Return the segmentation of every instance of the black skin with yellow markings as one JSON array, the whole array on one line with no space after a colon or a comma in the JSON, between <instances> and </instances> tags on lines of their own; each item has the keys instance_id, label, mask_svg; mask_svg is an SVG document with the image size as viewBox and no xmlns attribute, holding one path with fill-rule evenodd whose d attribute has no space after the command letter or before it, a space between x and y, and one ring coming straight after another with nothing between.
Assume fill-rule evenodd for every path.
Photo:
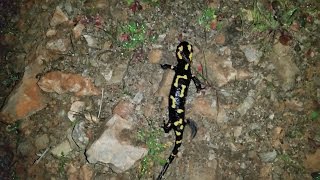
<instances>
[{"instance_id":1,"label":"black skin with yellow markings","mask_svg":"<svg viewBox=\"0 0 320 180\"><path fill-rule=\"evenodd\" d=\"M174 147L171 154L159 175L157 180L161 180L168 168L177 154L181 145L183 136L183 132L186 125L190 126L192 133L191 137L194 138L197 132L197 127L195 122L189 119L185 119L185 103L189 86L192 79L194 83L198 93L202 88L199 79L194 76L191 72L191 65L193 52L192 45L187 42L182 42L177 46L176 55L178 63L176 66L165 64L161 64L161 69L171 69L175 71L175 75L172 84L169 96L169 120L166 124L164 121L164 126L162 127L167 134L172 128L174 130L176 138Z\"/></svg>"}]
</instances>

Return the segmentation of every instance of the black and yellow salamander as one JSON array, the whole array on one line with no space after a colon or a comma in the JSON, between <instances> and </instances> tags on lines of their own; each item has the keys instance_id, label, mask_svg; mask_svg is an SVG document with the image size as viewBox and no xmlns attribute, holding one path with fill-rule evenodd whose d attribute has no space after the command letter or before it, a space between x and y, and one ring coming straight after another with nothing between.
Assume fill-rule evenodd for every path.
<instances>
[{"instance_id":1,"label":"black and yellow salamander","mask_svg":"<svg viewBox=\"0 0 320 180\"><path fill-rule=\"evenodd\" d=\"M193 51L192 45L187 42L182 42L177 46L176 53L177 60L178 62L176 66L165 64L161 64L161 69L170 69L175 71L175 75L172 84L169 96L169 107L168 105L169 113L169 119L167 123L164 120L164 126L162 127L167 134L173 128L176 137L175 144L171 154L159 175L157 180L161 180L168 168L177 154L182 142L183 134L184 129L186 125L190 126L192 132L191 137L194 138L197 132L197 127L195 122L189 119L185 119L185 103L189 85L192 79L194 83L198 93L202 88L199 79L192 75L191 70L191 66Z\"/></svg>"}]
</instances>

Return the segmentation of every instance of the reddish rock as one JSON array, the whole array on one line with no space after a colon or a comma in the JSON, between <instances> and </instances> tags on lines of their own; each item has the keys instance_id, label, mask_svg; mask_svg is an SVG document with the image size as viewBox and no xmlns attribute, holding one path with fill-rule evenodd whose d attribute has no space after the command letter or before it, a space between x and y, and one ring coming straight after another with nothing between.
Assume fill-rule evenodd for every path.
<instances>
[{"instance_id":1,"label":"reddish rock","mask_svg":"<svg viewBox=\"0 0 320 180\"><path fill-rule=\"evenodd\" d=\"M216 44L220 45L224 45L226 40L226 39L224 34L218 34L215 38L215 40Z\"/></svg>"},{"instance_id":2,"label":"reddish rock","mask_svg":"<svg viewBox=\"0 0 320 180\"><path fill-rule=\"evenodd\" d=\"M93 84L90 79L81 76L81 75L77 74L63 73L59 71L53 71L55 72L50 72L46 74L39 80L38 84L41 89L46 92L55 92L59 94L70 92L75 93L76 96L85 96L96 95L100 95L101 91L97 88Z\"/></svg>"},{"instance_id":3,"label":"reddish rock","mask_svg":"<svg viewBox=\"0 0 320 180\"><path fill-rule=\"evenodd\" d=\"M115 107L113 110L113 114L116 114L125 119L127 119L133 114L134 110L134 104L130 102L126 101L120 101Z\"/></svg>"},{"instance_id":4,"label":"reddish rock","mask_svg":"<svg viewBox=\"0 0 320 180\"><path fill-rule=\"evenodd\" d=\"M5 122L12 123L19 119L22 119L33 114L38 111L42 109L46 106L47 101L37 84L36 74L42 71L43 67L36 62L31 64L27 66L22 80L15 90L11 93L5 105L2 110L2 113L11 118L5 118Z\"/></svg>"}]
</instances>

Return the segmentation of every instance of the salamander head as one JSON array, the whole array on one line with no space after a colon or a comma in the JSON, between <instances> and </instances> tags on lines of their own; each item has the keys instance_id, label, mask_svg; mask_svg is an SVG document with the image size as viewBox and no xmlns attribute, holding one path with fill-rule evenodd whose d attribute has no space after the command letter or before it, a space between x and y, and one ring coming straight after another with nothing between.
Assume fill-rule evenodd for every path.
<instances>
[{"instance_id":1,"label":"salamander head","mask_svg":"<svg viewBox=\"0 0 320 180\"><path fill-rule=\"evenodd\" d=\"M177 47L176 52L176 56L178 61L183 61L189 64L193 61L192 60L193 50L192 45L185 41L181 42Z\"/></svg>"}]
</instances>

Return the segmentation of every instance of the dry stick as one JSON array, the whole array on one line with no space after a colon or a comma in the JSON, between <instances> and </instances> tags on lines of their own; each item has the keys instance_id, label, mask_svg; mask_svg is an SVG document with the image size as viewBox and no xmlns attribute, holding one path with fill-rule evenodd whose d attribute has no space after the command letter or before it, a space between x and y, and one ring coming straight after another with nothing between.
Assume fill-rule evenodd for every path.
<instances>
[{"instance_id":1,"label":"dry stick","mask_svg":"<svg viewBox=\"0 0 320 180\"><path fill-rule=\"evenodd\" d=\"M34 164L38 164L44 156L48 151L50 148L51 147L47 147L46 149L41 155L34 163Z\"/></svg>"},{"instance_id":2,"label":"dry stick","mask_svg":"<svg viewBox=\"0 0 320 180\"><path fill-rule=\"evenodd\" d=\"M100 117L101 110L102 108L102 104L104 96L104 88L102 88L102 96L101 97L99 110L98 115L98 120Z\"/></svg>"}]
</instances>

